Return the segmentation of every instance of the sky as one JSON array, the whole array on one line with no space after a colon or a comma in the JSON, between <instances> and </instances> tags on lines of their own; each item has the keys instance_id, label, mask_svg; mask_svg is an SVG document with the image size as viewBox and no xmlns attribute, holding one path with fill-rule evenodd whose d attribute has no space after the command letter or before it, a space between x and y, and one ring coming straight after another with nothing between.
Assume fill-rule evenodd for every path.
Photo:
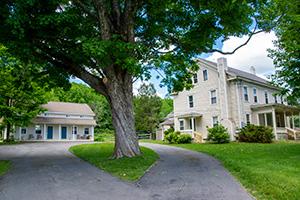
<instances>
[{"instance_id":1,"label":"sky","mask_svg":"<svg viewBox=\"0 0 300 200\"><path fill-rule=\"evenodd\" d=\"M262 32L253 36L247 45L241 48L231 55L223 55L219 53L207 54L203 54L199 57L215 62L216 62L218 57L223 57L227 58L228 66L239 69L244 71L249 72L251 66L254 66L256 70L256 74L262 78L266 78L273 73L274 73L275 69L272 61L268 56L267 48L273 48L274 46L272 41L277 39L274 32L266 33ZM245 36L241 38L235 37L231 37L226 41L222 45L221 41L217 41L215 48L221 49L224 52L231 51L247 40L248 36ZM168 94L167 88L158 86L160 85L160 79L155 78L158 76L157 72L151 71L152 77L147 83L153 83L156 89L159 96L163 98ZM137 80L134 84L133 89L134 94L138 94L138 89L143 82L141 80ZM71 81L79 82L83 82L79 79L74 79Z\"/></svg>"}]
</instances>

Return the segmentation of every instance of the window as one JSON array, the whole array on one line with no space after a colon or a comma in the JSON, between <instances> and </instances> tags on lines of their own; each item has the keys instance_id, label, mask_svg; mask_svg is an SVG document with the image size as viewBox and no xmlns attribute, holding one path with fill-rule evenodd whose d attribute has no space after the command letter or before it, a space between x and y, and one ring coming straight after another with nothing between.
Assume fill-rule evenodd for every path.
<instances>
[{"instance_id":1,"label":"window","mask_svg":"<svg viewBox=\"0 0 300 200\"><path fill-rule=\"evenodd\" d=\"M203 71L203 79L204 81L208 80L208 73L206 69L204 70Z\"/></svg>"},{"instance_id":2,"label":"window","mask_svg":"<svg viewBox=\"0 0 300 200\"><path fill-rule=\"evenodd\" d=\"M198 83L198 81L197 74L193 74L193 82L194 84Z\"/></svg>"},{"instance_id":3,"label":"window","mask_svg":"<svg viewBox=\"0 0 300 200\"><path fill-rule=\"evenodd\" d=\"M89 133L89 128L85 128L84 130L84 134L88 135Z\"/></svg>"},{"instance_id":4,"label":"window","mask_svg":"<svg viewBox=\"0 0 300 200\"><path fill-rule=\"evenodd\" d=\"M41 134L41 125L36 125L35 128L35 133L37 134Z\"/></svg>"},{"instance_id":5,"label":"window","mask_svg":"<svg viewBox=\"0 0 300 200\"><path fill-rule=\"evenodd\" d=\"M216 104L217 103L216 90L212 90L211 92L210 90L211 100L211 104Z\"/></svg>"},{"instance_id":6,"label":"window","mask_svg":"<svg viewBox=\"0 0 300 200\"><path fill-rule=\"evenodd\" d=\"M179 121L180 129L180 130L184 130L184 121L182 120Z\"/></svg>"},{"instance_id":7,"label":"window","mask_svg":"<svg viewBox=\"0 0 300 200\"><path fill-rule=\"evenodd\" d=\"M268 104L269 103L268 98L268 93L269 92L265 91L265 103Z\"/></svg>"},{"instance_id":8,"label":"window","mask_svg":"<svg viewBox=\"0 0 300 200\"><path fill-rule=\"evenodd\" d=\"M77 134L77 127L76 126L72 128L72 132L73 134Z\"/></svg>"},{"instance_id":9,"label":"window","mask_svg":"<svg viewBox=\"0 0 300 200\"><path fill-rule=\"evenodd\" d=\"M192 108L193 108L194 104L193 103L193 96L192 95L188 97L189 103L189 107Z\"/></svg>"},{"instance_id":10,"label":"window","mask_svg":"<svg viewBox=\"0 0 300 200\"><path fill-rule=\"evenodd\" d=\"M212 118L213 126L214 128L217 124L218 126L219 121L218 123L218 116L213 116Z\"/></svg>"},{"instance_id":11,"label":"window","mask_svg":"<svg viewBox=\"0 0 300 200\"><path fill-rule=\"evenodd\" d=\"M26 128L21 128L21 134L26 134L27 131Z\"/></svg>"},{"instance_id":12,"label":"window","mask_svg":"<svg viewBox=\"0 0 300 200\"><path fill-rule=\"evenodd\" d=\"M246 114L246 123L248 126L251 122L250 121L250 114Z\"/></svg>"},{"instance_id":13,"label":"window","mask_svg":"<svg viewBox=\"0 0 300 200\"><path fill-rule=\"evenodd\" d=\"M255 88L253 88L253 91L254 103L257 103L258 102L257 93L257 89Z\"/></svg>"},{"instance_id":14,"label":"window","mask_svg":"<svg viewBox=\"0 0 300 200\"><path fill-rule=\"evenodd\" d=\"M277 105L278 102L277 97L277 95L274 95L274 101Z\"/></svg>"},{"instance_id":15,"label":"window","mask_svg":"<svg viewBox=\"0 0 300 200\"><path fill-rule=\"evenodd\" d=\"M283 101L283 97L281 95L280 99L281 97L281 104L285 103Z\"/></svg>"},{"instance_id":16,"label":"window","mask_svg":"<svg viewBox=\"0 0 300 200\"><path fill-rule=\"evenodd\" d=\"M191 117L189 120L189 125L191 127L189 127L191 131L193 128L192 122L193 124L192 119Z\"/></svg>"},{"instance_id":17,"label":"window","mask_svg":"<svg viewBox=\"0 0 300 200\"><path fill-rule=\"evenodd\" d=\"M248 98L248 89L245 85L243 88L244 98L244 100L246 101L250 100Z\"/></svg>"}]
</instances>

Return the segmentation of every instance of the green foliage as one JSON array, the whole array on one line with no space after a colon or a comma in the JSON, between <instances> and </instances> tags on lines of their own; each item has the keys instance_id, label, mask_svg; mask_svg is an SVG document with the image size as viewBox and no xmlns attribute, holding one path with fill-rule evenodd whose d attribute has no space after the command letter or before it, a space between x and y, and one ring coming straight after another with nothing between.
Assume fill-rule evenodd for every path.
<instances>
[{"instance_id":1,"label":"green foliage","mask_svg":"<svg viewBox=\"0 0 300 200\"><path fill-rule=\"evenodd\" d=\"M173 127L170 128L164 131L164 136L166 136L170 133L173 133L175 131Z\"/></svg>"},{"instance_id":2,"label":"green foliage","mask_svg":"<svg viewBox=\"0 0 300 200\"><path fill-rule=\"evenodd\" d=\"M259 126L251 124L246 126L241 129L238 135L238 140L241 142L246 142L265 143L271 143L273 138L274 138L273 129L269 127L265 126Z\"/></svg>"},{"instance_id":3,"label":"green foliage","mask_svg":"<svg viewBox=\"0 0 300 200\"><path fill-rule=\"evenodd\" d=\"M11 167L11 162L7 160L0 160L0 176L4 175Z\"/></svg>"},{"instance_id":4,"label":"green foliage","mask_svg":"<svg viewBox=\"0 0 300 200\"><path fill-rule=\"evenodd\" d=\"M80 103L84 103L88 104L95 113L96 115L97 128L102 129L113 129L112 124L112 119L109 105L105 97L101 95L96 92L91 88L84 84L72 83L71 88L67 90L63 88L54 88L51 92L47 94L47 100L50 101L58 101L67 102Z\"/></svg>"},{"instance_id":5,"label":"green foliage","mask_svg":"<svg viewBox=\"0 0 300 200\"><path fill-rule=\"evenodd\" d=\"M166 140L171 144L176 144L178 141L178 137L179 139L180 132L173 132L169 133L169 134L165 136L165 140Z\"/></svg>"},{"instance_id":6,"label":"green foliage","mask_svg":"<svg viewBox=\"0 0 300 200\"><path fill-rule=\"evenodd\" d=\"M44 94L45 94L45 88L39 86L42 78L45 78L45 82L47 82L47 77L41 76L37 76L37 70L38 72L40 67L28 64L27 65L18 60L7 53L7 50L4 46L0 45L0 112L0 118L3 118L3 125L7 126L10 133L12 126L25 126L29 124L33 118L43 111L40 105L46 102Z\"/></svg>"},{"instance_id":7,"label":"green foliage","mask_svg":"<svg viewBox=\"0 0 300 200\"><path fill-rule=\"evenodd\" d=\"M223 125L219 124L211 128L206 129L208 130L208 136L207 140L210 141L220 144L221 143L228 143L230 141L230 137L227 130Z\"/></svg>"},{"instance_id":8,"label":"green foliage","mask_svg":"<svg viewBox=\"0 0 300 200\"><path fill-rule=\"evenodd\" d=\"M276 70L275 74L272 77L272 79L276 85L284 88L281 94L285 94L289 95L289 101L293 103L299 103L300 95L300 43L299 31L300 29L300 19L299 15L300 11L300 6L299 1L281 0L283 1L276 1L278 7L284 14L275 29L275 32L278 39L274 43L275 49L269 49L269 55L273 60Z\"/></svg>"},{"instance_id":9,"label":"green foliage","mask_svg":"<svg viewBox=\"0 0 300 200\"><path fill-rule=\"evenodd\" d=\"M184 144L191 143L192 142L192 138L190 134L180 134L177 140L177 143L180 144Z\"/></svg>"},{"instance_id":10,"label":"green foliage","mask_svg":"<svg viewBox=\"0 0 300 200\"><path fill-rule=\"evenodd\" d=\"M159 116L160 114L160 119L164 119L167 115L173 111L173 99L169 98L163 98L165 99L161 99L162 104L161 107L160 113Z\"/></svg>"},{"instance_id":11,"label":"green foliage","mask_svg":"<svg viewBox=\"0 0 300 200\"><path fill-rule=\"evenodd\" d=\"M101 142L114 142L115 140L115 131L109 129L105 129L95 128L94 139L94 141Z\"/></svg>"},{"instance_id":12,"label":"green foliage","mask_svg":"<svg viewBox=\"0 0 300 200\"><path fill-rule=\"evenodd\" d=\"M138 91L139 91L138 95L134 98L134 108L135 122L136 130L141 131L154 132L160 120L159 113L160 115L161 105L161 98L156 95L156 91L153 84L142 84L139 89Z\"/></svg>"},{"instance_id":13,"label":"green foliage","mask_svg":"<svg viewBox=\"0 0 300 200\"><path fill-rule=\"evenodd\" d=\"M135 181L139 179L159 157L153 150L143 147L141 147L142 154L143 155L131 158L111 159L111 156L115 146L111 143L104 143L102 144L86 144L74 146L70 148L70 151L77 156L86 161L107 172L124 180Z\"/></svg>"}]
</instances>

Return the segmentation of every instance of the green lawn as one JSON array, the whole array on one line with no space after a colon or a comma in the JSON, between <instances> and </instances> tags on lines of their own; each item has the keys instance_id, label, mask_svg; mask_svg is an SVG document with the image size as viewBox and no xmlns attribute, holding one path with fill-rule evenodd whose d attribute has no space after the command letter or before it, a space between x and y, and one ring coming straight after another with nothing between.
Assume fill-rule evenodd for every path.
<instances>
[{"instance_id":1,"label":"green lawn","mask_svg":"<svg viewBox=\"0 0 300 200\"><path fill-rule=\"evenodd\" d=\"M0 176L4 175L10 168L11 166L11 162L6 160L0 160Z\"/></svg>"},{"instance_id":2,"label":"green lawn","mask_svg":"<svg viewBox=\"0 0 300 200\"><path fill-rule=\"evenodd\" d=\"M260 200L264 199L269 200L274 199L281 200L285 199L290 200L300 199L300 143L284 142L267 144L241 143L217 144L181 144L173 145L180 147L209 154L220 160L223 164L234 176L238 178L243 185L247 188L250 193ZM148 141L151 142L163 144L162 142Z\"/></svg>"},{"instance_id":3,"label":"green lawn","mask_svg":"<svg viewBox=\"0 0 300 200\"><path fill-rule=\"evenodd\" d=\"M70 148L71 152L80 158L90 163L107 172L124 180L134 181L139 179L153 164L159 157L153 150L143 147L141 147L143 154L144 155L132 158L112 159L109 158L112 156L114 144L112 143L102 143L100 144L86 144L74 146Z\"/></svg>"}]
</instances>

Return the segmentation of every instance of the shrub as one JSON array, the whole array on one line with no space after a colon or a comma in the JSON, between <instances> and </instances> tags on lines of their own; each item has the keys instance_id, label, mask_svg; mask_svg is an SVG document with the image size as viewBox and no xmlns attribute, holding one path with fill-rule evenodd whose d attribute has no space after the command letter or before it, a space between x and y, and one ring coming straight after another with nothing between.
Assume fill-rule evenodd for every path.
<instances>
[{"instance_id":1,"label":"shrub","mask_svg":"<svg viewBox=\"0 0 300 200\"><path fill-rule=\"evenodd\" d=\"M265 143L271 143L273 138L274 138L273 129L269 127L263 126L259 126L251 124L240 129L240 133L238 135L238 140L241 142L246 142Z\"/></svg>"},{"instance_id":2,"label":"shrub","mask_svg":"<svg viewBox=\"0 0 300 200\"><path fill-rule=\"evenodd\" d=\"M164 136L166 136L170 133L174 132L174 128L172 127L170 128L165 131L164 132Z\"/></svg>"},{"instance_id":3,"label":"shrub","mask_svg":"<svg viewBox=\"0 0 300 200\"><path fill-rule=\"evenodd\" d=\"M170 144L176 144L178 141L178 137L179 139L180 132L176 131L178 132L172 132L166 135L165 138Z\"/></svg>"},{"instance_id":4,"label":"shrub","mask_svg":"<svg viewBox=\"0 0 300 200\"><path fill-rule=\"evenodd\" d=\"M211 128L209 128L207 129L209 134L208 135L208 141L212 141L216 143L228 143L230 141L230 137L227 130L223 125L219 124Z\"/></svg>"},{"instance_id":5,"label":"shrub","mask_svg":"<svg viewBox=\"0 0 300 200\"><path fill-rule=\"evenodd\" d=\"M187 134L180 134L177 140L177 142L178 144L191 143L192 139L191 135Z\"/></svg>"}]
</instances>

